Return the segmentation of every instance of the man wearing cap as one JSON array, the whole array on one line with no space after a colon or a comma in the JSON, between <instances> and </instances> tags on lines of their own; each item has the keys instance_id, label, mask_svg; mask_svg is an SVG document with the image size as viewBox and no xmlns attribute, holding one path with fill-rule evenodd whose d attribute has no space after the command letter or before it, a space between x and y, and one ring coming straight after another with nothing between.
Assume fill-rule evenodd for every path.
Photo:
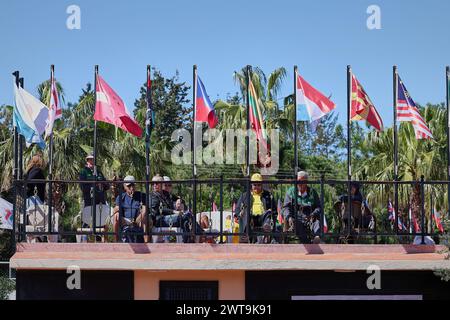
<instances>
[{"instance_id":1,"label":"man wearing cap","mask_svg":"<svg viewBox=\"0 0 450 320\"><path fill-rule=\"evenodd\" d=\"M119 227L120 225L122 236L122 242L129 242L133 243L142 242L148 242L147 229L147 222L145 202L145 194L135 190L135 178L132 176L126 176L124 180L124 192L116 198L116 205L114 209L114 217L113 221L115 234L118 235ZM119 215L121 219L121 223L119 225Z\"/></svg>"},{"instance_id":2,"label":"man wearing cap","mask_svg":"<svg viewBox=\"0 0 450 320\"><path fill-rule=\"evenodd\" d=\"M270 192L263 189L262 185L263 179L260 173L254 173L251 178L250 212L250 221L248 221L247 208L247 194L245 191L239 199L236 207L235 216L239 218L240 233L246 233L250 222L250 228L258 227L262 227L264 232L271 232L273 223L274 216L271 214L276 212L276 204Z\"/></svg>"},{"instance_id":3,"label":"man wearing cap","mask_svg":"<svg viewBox=\"0 0 450 320\"><path fill-rule=\"evenodd\" d=\"M295 228L296 233L299 238L301 243L308 243L307 230L308 222L312 223L311 231L315 237L314 239L314 243L320 242L319 233L320 235L320 226L318 229L316 224L320 223L320 209L321 211L320 201L316 191L308 186L306 182L308 181L308 173L305 171L300 171L297 176L298 185L291 187L287 190L283 205L282 212L284 218L287 223L287 231L292 232Z\"/></svg>"},{"instance_id":4,"label":"man wearing cap","mask_svg":"<svg viewBox=\"0 0 450 320\"><path fill-rule=\"evenodd\" d=\"M189 215L184 215L184 212L179 210L175 210L173 201L170 193L165 195L164 192L168 192L166 187L165 191L163 189L164 179L161 175L157 175L152 178L153 186L153 190L150 201L153 224L156 227L172 227L181 228L182 232L190 232L187 228L189 221Z\"/></svg>"},{"instance_id":5,"label":"man wearing cap","mask_svg":"<svg viewBox=\"0 0 450 320\"><path fill-rule=\"evenodd\" d=\"M79 175L79 181L95 181L94 172L94 158L92 154L86 155L86 165L81 171ZM109 184L103 183L98 183L95 187L96 204L106 204L106 198L105 193L109 188ZM80 185L83 194L84 206L92 206L91 189L94 184L82 183ZM99 168L97 168L97 181L104 181L106 180Z\"/></svg>"}]
</instances>

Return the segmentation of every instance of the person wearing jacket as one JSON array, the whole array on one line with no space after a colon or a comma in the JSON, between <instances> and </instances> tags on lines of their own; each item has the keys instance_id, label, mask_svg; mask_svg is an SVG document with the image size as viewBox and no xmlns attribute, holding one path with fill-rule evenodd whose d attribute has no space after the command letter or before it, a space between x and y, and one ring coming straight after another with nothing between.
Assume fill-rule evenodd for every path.
<instances>
[{"instance_id":1,"label":"person wearing jacket","mask_svg":"<svg viewBox=\"0 0 450 320\"><path fill-rule=\"evenodd\" d=\"M250 215L248 218L247 209L247 192L244 192L240 197L236 206L235 217L239 217L239 233L246 233L248 227L262 227L264 232L271 232L274 224L274 214L276 211L276 204L271 193L262 187L263 179L260 174L257 173L252 175L251 179L252 187L251 185L250 204Z\"/></svg>"},{"instance_id":2,"label":"person wearing jacket","mask_svg":"<svg viewBox=\"0 0 450 320\"><path fill-rule=\"evenodd\" d=\"M30 182L36 180L45 180L44 171L43 173L44 164L43 160L42 155L36 153L30 160L27 166L25 176L24 174L24 179L27 180L27 206L43 204L45 200L45 182Z\"/></svg>"},{"instance_id":3,"label":"person wearing jacket","mask_svg":"<svg viewBox=\"0 0 450 320\"><path fill-rule=\"evenodd\" d=\"M94 181L94 159L93 155L89 155L85 157L86 161L86 166L80 171L79 178L80 181ZM98 183L95 187L95 201L97 205L102 204L106 204L106 192L109 188L109 184L102 183ZM80 187L82 191L84 203L84 207L92 205L91 190L94 184L88 183L80 183ZM106 180L102 172L97 167L97 181L104 181Z\"/></svg>"},{"instance_id":4,"label":"person wearing jacket","mask_svg":"<svg viewBox=\"0 0 450 320\"><path fill-rule=\"evenodd\" d=\"M299 237L301 243L308 243L312 242L308 239L307 232L308 222L312 222L311 231L314 237L314 243L319 243L320 239L319 235L320 231L320 217L321 207L319 197L316 191L308 186L306 182L308 181L308 173L304 171L300 171L297 175L297 181L301 183L288 189L286 193L283 205L282 212L284 219L287 223L287 232L293 232L295 228L296 235Z\"/></svg>"}]
</instances>

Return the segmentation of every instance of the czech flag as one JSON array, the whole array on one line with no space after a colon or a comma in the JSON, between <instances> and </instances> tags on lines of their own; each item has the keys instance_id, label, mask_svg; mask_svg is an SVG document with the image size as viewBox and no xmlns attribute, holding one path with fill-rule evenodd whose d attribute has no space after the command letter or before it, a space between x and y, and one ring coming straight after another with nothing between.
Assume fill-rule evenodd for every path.
<instances>
[{"instance_id":1,"label":"czech flag","mask_svg":"<svg viewBox=\"0 0 450 320\"><path fill-rule=\"evenodd\" d=\"M207 94L204 86L200 78L197 75L197 81L196 86L197 84L196 101L196 107L194 121L197 122L207 122L210 128L215 128L218 123L218 121L213 105L210 100Z\"/></svg>"}]
</instances>

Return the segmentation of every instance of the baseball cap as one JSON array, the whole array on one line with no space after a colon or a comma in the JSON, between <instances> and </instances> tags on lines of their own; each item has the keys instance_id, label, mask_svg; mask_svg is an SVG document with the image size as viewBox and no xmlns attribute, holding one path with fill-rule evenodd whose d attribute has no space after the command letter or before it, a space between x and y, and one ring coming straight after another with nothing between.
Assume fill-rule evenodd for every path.
<instances>
[{"instance_id":1,"label":"baseball cap","mask_svg":"<svg viewBox=\"0 0 450 320\"><path fill-rule=\"evenodd\" d=\"M93 154L88 154L85 159L87 160L90 159L94 159L94 158Z\"/></svg>"},{"instance_id":2,"label":"baseball cap","mask_svg":"<svg viewBox=\"0 0 450 320\"><path fill-rule=\"evenodd\" d=\"M127 186L128 186L135 183L135 179L134 176L129 176L131 175L127 176L124 179L124 185Z\"/></svg>"},{"instance_id":3,"label":"baseball cap","mask_svg":"<svg viewBox=\"0 0 450 320\"><path fill-rule=\"evenodd\" d=\"M262 182L263 180L262 175L258 173L254 173L256 174L253 174L251 178L251 182Z\"/></svg>"}]
</instances>

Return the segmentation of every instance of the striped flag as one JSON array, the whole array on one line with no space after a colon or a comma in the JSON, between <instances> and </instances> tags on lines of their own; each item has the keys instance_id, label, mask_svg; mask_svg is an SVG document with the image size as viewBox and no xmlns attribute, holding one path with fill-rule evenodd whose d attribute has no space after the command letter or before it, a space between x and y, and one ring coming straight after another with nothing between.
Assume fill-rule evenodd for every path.
<instances>
[{"instance_id":1,"label":"striped flag","mask_svg":"<svg viewBox=\"0 0 450 320\"><path fill-rule=\"evenodd\" d=\"M383 131L383 122L374 105L371 101L369 97L362 86L352 73L351 88L351 120L364 120L378 131Z\"/></svg>"},{"instance_id":2,"label":"striped flag","mask_svg":"<svg viewBox=\"0 0 450 320\"><path fill-rule=\"evenodd\" d=\"M441 233L444 233L444 229L442 223L440 213L436 210L438 209L434 208L432 214L433 220L435 221L436 225L436 226Z\"/></svg>"},{"instance_id":3,"label":"striped flag","mask_svg":"<svg viewBox=\"0 0 450 320\"><path fill-rule=\"evenodd\" d=\"M53 132L54 122L62 117L62 109L59 102L59 96L56 81L53 76L51 80L50 97L49 109L48 114L48 118L46 123L45 134L45 139L50 136Z\"/></svg>"},{"instance_id":4,"label":"striped flag","mask_svg":"<svg viewBox=\"0 0 450 320\"><path fill-rule=\"evenodd\" d=\"M395 209L393 206L391 201L389 199L388 206L389 220L391 221L392 225L395 225L395 222L397 218L396 215ZM400 215L398 218L398 230L401 231L405 230L406 231L407 229L403 222L402 221Z\"/></svg>"},{"instance_id":5,"label":"striped flag","mask_svg":"<svg viewBox=\"0 0 450 320\"><path fill-rule=\"evenodd\" d=\"M281 199L278 199L277 208L277 219L278 223L282 225L284 223L284 219L282 213L282 203Z\"/></svg>"},{"instance_id":6,"label":"striped flag","mask_svg":"<svg viewBox=\"0 0 450 320\"><path fill-rule=\"evenodd\" d=\"M255 131L257 139L261 142L267 151L267 139L266 132L264 126L263 116L260 102L256 93L255 86L254 88L253 84L250 78L249 81L249 86L248 91L249 89L250 119L250 127Z\"/></svg>"},{"instance_id":7,"label":"striped flag","mask_svg":"<svg viewBox=\"0 0 450 320\"><path fill-rule=\"evenodd\" d=\"M333 110L336 106L334 103L313 87L298 74L296 76L296 95L297 121L309 121L317 126L317 120L318 120Z\"/></svg>"},{"instance_id":8,"label":"striped flag","mask_svg":"<svg viewBox=\"0 0 450 320\"><path fill-rule=\"evenodd\" d=\"M431 132L424 120L420 114L418 109L415 103L409 94L402 80L398 76L397 111L396 109L397 116L397 120L401 122L410 122L413 126L415 133L416 139L434 139Z\"/></svg>"},{"instance_id":9,"label":"striped flag","mask_svg":"<svg viewBox=\"0 0 450 320\"><path fill-rule=\"evenodd\" d=\"M215 128L218 123L218 119L213 105L209 98L203 83L198 75L197 77L196 84L197 88L196 93L196 112L194 117L196 122L207 122L210 129L211 128Z\"/></svg>"}]
</instances>

